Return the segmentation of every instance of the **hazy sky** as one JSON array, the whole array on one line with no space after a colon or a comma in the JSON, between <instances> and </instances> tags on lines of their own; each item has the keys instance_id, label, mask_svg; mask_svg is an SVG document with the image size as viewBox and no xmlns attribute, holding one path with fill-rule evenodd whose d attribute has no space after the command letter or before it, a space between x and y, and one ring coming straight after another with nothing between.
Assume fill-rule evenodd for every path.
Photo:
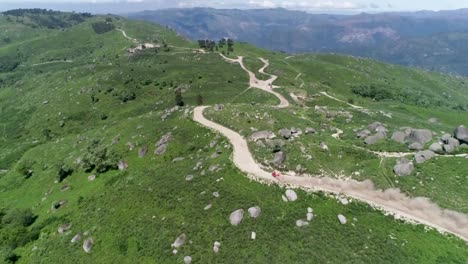
<instances>
[{"instance_id":1,"label":"hazy sky","mask_svg":"<svg viewBox=\"0 0 468 264\"><path fill-rule=\"evenodd\" d=\"M204 7L227 8L270 8L281 7L289 9L302 10L312 12L356 13L363 12L402 11L429 10L447 10L463 8L468 8L468 0L386 0L382 1L374 0L0 0L0 10L21 7L34 7L64 9L80 11L84 10L91 11L100 12L109 8L113 10L131 11L147 9L156 9L174 7L196 7L200 6ZM95 8L95 10L87 10Z\"/></svg>"}]
</instances>

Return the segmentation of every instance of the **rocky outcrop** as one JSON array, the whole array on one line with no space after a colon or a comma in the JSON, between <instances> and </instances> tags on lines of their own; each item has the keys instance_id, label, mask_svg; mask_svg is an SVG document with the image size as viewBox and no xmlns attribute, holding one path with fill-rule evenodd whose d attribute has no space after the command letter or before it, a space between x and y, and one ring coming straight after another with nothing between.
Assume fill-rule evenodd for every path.
<instances>
[{"instance_id":1,"label":"rocky outcrop","mask_svg":"<svg viewBox=\"0 0 468 264\"><path fill-rule=\"evenodd\" d=\"M254 141L266 139L271 139L275 138L275 134L273 132L269 131L259 131L254 133L250 136L250 138L253 142Z\"/></svg>"},{"instance_id":2,"label":"rocky outcrop","mask_svg":"<svg viewBox=\"0 0 468 264\"><path fill-rule=\"evenodd\" d=\"M274 158L272 162L273 163L276 165L282 165L286 158L286 154L284 152L280 151L281 152L277 152L274 154Z\"/></svg>"},{"instance_id":3,"label":"rocky outcrop","mask_svg":"<svg viewBox=\"0 0 468 264\"><path fill-rule=\"evenodd\" d=\"M425 129L412 129L410 133L407 137L406 140L409 144L413 143L417 143L416 142L424 145L425 144L431 141L433 137L432 135L432 131Z\"/></svg>"},{"instance_id":4,"label":"rocky outcrop","mask_svg":"<svg viewBox=\"0 0 468 264\"><path fill-rule=\"evenodd\" d=\"M454 131L454 137L459 140L459 141L463 143L468 144L468 128L462 125L462 126L457 127Z\"/></svg>"}]
</instances>

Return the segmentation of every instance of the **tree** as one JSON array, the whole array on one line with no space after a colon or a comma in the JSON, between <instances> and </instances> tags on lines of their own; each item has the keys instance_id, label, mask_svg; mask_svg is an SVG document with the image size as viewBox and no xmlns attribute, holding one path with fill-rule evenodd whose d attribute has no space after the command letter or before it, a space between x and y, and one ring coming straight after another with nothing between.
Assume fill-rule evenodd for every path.
<instances>
[{"instance_id":1,"label":"tree","mask_svg":"<svg viewBox=\"0 0 468 264\"><path fill-rule=\"evenodd\" d=\"M197 97L197 105L201 106L202 104L203 106L204 101L202 95L199 94Z\"/></svg>"},{"instance_id":2,"label":"tree","mask_svg":"<svg viewBox=\"0 0 468 264\"><path fill-rule=\"evenodd\" d=\"M177 106L181 106L181 107L185 105L184 101L183 100L182 93L181 89L177 88L175 91L175 102Z\"/></svg>"}]
</instances>

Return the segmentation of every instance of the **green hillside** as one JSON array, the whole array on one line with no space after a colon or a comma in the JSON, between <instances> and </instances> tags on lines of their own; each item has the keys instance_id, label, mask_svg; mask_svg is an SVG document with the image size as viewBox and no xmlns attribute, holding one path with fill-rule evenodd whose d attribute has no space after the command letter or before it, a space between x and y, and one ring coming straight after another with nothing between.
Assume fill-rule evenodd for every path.
<instances>
[{"instance_id":1,"label":"green hillside","mask_svg":"<svg viewBox=\"0 0 468 264\"><path fill-rule=\"evenodd\" d=\"M300 163L310 172L326 167L333 172L354 173L359 162L360 179L371 179L380 187L398 186L412 196L428 196L444 207L467 213L466 159L440 157L418 166L413 174L395 183L390 171L395 159L380 160L353 146L379 151L403 151L407 148L385 141L368 147L355 138L353 129L378 121L386 124L390 131L403 126L451 132L455 126L468 123L467 100L468 80L336 55L307 55L286 59L287 55L260 50L246 44L234 44L235 52L228 56L243 55L252 71L262 66L257 57L269 58L271 65L267 70L279 75L280 92L293 102L290 93L302 94L307 99L284 110L273 109L278 99L260 90L248 89L248 77L238 65L227 63L217 54L196 52L197 45L158 25L128 20L115 16L29 11L4 13L0 18L0 29L8 34L0 42L0 262L11 263L183 263L184 256L191 256L193 263L462 263L468 259L468 247L461 239L387 216L368 205L355 201L345 206L329 195L297 191L299 199L293 203L284 203L281 197L285 190L276 186L267 186L247 179L230 160L232 149L226 139L196 124L191 118L193 106L223 104L223 111L210 111L208 116L248 136L251 127L274 130L290 126L323 128L323 132L311 138L302 137L284 147L289 156L283 169L294 168ZM258 205L262 211L259 219L249 218L247 212L239 227L229 224L229 214L239 208L245 209ZM351 111L354 117L350 123L340 116L330 119L314 110L315 105L326 106L332 111ZM357 87L375 85L392 95L387 98L364 98ZM317 94L322 91L369 109L372 115L349 109L347 105ZM308 227L295 227L296 220L305 218L308 206L313 208L314 218ZM269 159L272 153L252 143L251 148L258 160ZM187 242L175 254L171 245L180 234L186 234ZM301 146L310 146L315 160L307 162L299 155ZM160 47L129 53L138 43L152 43ZM345 132L339 142L329 136L331 127L339 127ZM254 112L268 112L274 123L253 119ZM315 145L325 140L330 148L331 156L320 153ZM93 238L91 253L82 250L83 241ZM349 224L341 225L337 218L338 213L346 216ZM215 240L221 242L219 253L212 252ZM435 181L426 181L431 174L440 172ZM69 242L79 233L82 239L75 243ZM468 153L467 147L460 147L456 153ZM257 233L257 240L250 240L252 230ZM438 118L438 123L429 123L428 118ZM379 112L392 113L391 120Z\"/></svg>"}]
</instances>

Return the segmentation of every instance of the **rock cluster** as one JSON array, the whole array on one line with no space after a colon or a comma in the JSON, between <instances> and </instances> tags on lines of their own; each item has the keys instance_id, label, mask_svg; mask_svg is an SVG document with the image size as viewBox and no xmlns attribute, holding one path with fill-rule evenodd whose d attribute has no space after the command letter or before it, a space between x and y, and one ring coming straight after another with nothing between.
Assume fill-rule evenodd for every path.
<instances>
[{"instance_id":1,"label":"rock cluster","mask_svg":"<svg viewBox=\"0 0 468 264\"><path fill-rule=\"evenodd\" d=\"M156 142L155 146L156 148L154 154L159 155L163 154L166 151L168 143L172 138L172 134L170 132L162 136L158 142Z\"/></svg>"}]
</instances>

